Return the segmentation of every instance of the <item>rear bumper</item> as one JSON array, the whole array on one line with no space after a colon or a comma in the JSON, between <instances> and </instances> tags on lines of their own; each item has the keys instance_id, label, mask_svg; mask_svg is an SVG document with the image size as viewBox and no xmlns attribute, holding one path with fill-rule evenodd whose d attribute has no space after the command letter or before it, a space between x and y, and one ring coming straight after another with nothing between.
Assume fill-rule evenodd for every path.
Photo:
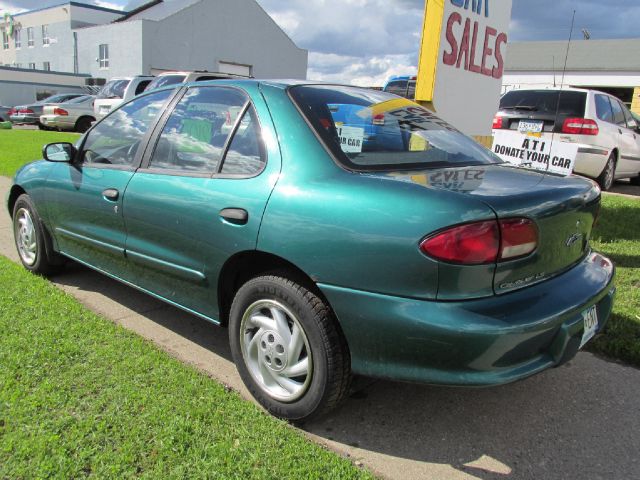
<instances>
[{"instance_id":1,"label":"rear bumper","mask_svg":"<svg viewBox=\"0 0 640 480\"><path fill-rule=\"evenodd\" d=\"M11 115L9 120L13 123L20 124L38 124L39 118L39 116L35 116L22 114L17 114L19 115Z\"/></svg>"},{"instance_id":2,"label":"rear bumper","mask_svg":"<svg viewBox=\"0 0 640 480\"><path fill-rule=\"evenodd\" d=\"M568 361L577 353L583 334L583 312L595 304L598 312L598 333L602 330L611 313L615 293L613 264L603 256L593 252L572 269L545 282L507 294L476 300L450 302L409 299L352 290L323 284L319 285L335 311L350 347L353 373L390 379L434 384L484 386L512 382Z\"/></svg>"},{"instance_id":3,"label":"rear bumper","mask_svg":"<svg viewBox=\"0 0 640 480\"><path fill-rule=\"evenodd\" d=\"M75 125L75 117L71 118L67 116L51 115L41 115L40 118L40 123L45 126L53 128L57 128L66 130L70 130L74 129Z\"/></svg>"}]
</instances>

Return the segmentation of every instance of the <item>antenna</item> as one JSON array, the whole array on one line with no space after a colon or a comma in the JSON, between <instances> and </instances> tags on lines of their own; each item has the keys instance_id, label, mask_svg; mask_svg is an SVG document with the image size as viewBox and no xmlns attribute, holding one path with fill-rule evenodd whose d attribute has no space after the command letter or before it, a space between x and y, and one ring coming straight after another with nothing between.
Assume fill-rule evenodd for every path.
<instances>
[{"instance_id":1,"label":"antenna","mask_svg":"<svg viewBox=\"0 0 640 480\"><path fill-rule=\"evenodd\" d=\"M561 83L556 106L556 110L553 129L552 132L552 139L551 144L553 145L555 138L555 132L558 121L561 98L563 90L568 59L572 38L575 21L576 10L574 10L573 13L570 32L568 41L567 45L565 58L562 75ZM554 73L554 83L555 81L555 71ZM547 169L549 168L547 165Z\"/></svg>"},{"instance_id":2,"label":"antenna","mask_svg":"<svg viewBox=\"0 0 640 480\"><path fill-rule=\"evenodd\" d=\"M556 87L556 79L555 60L555 56L552 56L552 63L553 81L553 85L555 89Z\"/></svg>"}]
</instances>

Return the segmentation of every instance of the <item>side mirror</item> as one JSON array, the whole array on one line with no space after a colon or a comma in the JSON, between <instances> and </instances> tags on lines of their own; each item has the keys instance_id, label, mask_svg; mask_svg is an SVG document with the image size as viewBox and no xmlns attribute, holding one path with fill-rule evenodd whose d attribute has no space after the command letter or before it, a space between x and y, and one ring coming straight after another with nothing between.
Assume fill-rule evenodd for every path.
<instances>
[{"instance_id":1,"label":"side mirror","mask_svg":"<svg viewBox=\"0 0 640 480\"><path fill-rule=\"evenodd\" d=\"M55 162L71 162L75 158L76 152L76 148L70 143L65 142L61 143L54 143L48 144L43 147L43 158L48 161Z\"/></svg>"}]
</instances>

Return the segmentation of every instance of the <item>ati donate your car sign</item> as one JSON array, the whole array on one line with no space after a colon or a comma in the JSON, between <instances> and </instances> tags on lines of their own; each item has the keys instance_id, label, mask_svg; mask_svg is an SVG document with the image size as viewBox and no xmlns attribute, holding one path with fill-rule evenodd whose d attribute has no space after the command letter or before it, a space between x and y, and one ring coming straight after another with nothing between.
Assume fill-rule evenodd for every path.
<instances>
[{"instance_id":1,"label":"ati donate your car sign","mask_svg":"<svg viewBox=\"0 0 640 480\"><path fill-rule=\"evenodd\" d=\"M427 0L416 90L416 100L431 103L437 115L449 122L468 135L490 135L492 120L498 107L505 61L512 4L512 0Z\"/></svg>"},{"instance_id":2,"label":"ati donate your car sign","mask_svg":"<svg viewBox=\"0 0 640 480\"><path fill-rule=\"evenodd\" d=\"M566 176L572 174L578 149L577 145L556 140L551 136L531 136L517 132L503 131L497 130L495 134L492 148L493 152L506 162L519 166L556 173Z\"/></svg>"}]
</instances>

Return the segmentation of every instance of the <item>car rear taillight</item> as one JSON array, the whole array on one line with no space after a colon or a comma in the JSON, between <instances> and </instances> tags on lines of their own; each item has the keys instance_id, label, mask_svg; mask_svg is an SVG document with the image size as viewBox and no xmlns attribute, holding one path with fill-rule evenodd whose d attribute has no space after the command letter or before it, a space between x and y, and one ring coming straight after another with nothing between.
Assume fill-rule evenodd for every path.
<instances>
[{"instance_id":1,"label":"car rear taillight","mask_svg":"<svg viewBox=\"0 0 640 480\"><path fill-rule=\"evenodd\" d=\"M536 249L538 241L538 232L534 222L525 218L516 218L514 219L508 219L499 221L501 234L501 240L499 260L509 260L528 255Z\"/></svg>"},{"instance_id":2,"label":"car rear taillight","mask_svg":"<svg viewBox=\"0 0 640 480\"><path fill-rule=\"evenodd\" d=\"M493 120L493 129L502 129L503 127L503 117L501 116L496 115Z\"/></svg>"},{"instance_id":3,"label":"car rear taillight","mask_svg":"<svg viewBox=\"0 0 640 480\"><path fill-rule=\"evenodd\" d=\"M65 110L61 108L54 108L53 113L55 115L64 116L68 116L68 112Z\"/></svg>"},{"instance_id":4,"label":"car rear taillight","mask_svg":"<svg viewBox=\"0 0 640 480\"><path fill-rule=\"evenodd\" d=\"M531 254L537 248L538 240L538 231L534 222L524 218L516 218L497 221L485 221L455 226L428 237L420 243L420 248L422 252L433 258L450 263L469 265L479 265L511 260Z\"/></svg>"},{"instance_id":5,"label":"car rear taillight","mask_svg":"<svg viewBox=\"0 0 640 480\"><path fill-rule=\"evenodd\" d=\"M380 113L382 114L377 114L373 116L372 123L373 125L382 126L385 124L385 117L384 113Z\"/></svg>"},{"instance_id":6,"label":"car rear taillight","mask_svg":"<svg viewBox=\"0 0 640 480\"><path fill-rule=\"evenodd\" d=\"M8 115L15 115L16 111L16 109L14 108L10 108L8 111Z\"/></svg>"},{"instance_id":7,"label":"car rear taillight","mask_svg":"<svg viewBox=\"0 0 640 480\"><path fill-rule=\"evenodd\" d=\"M448 229L426 239L420 245L420 249L429 256L446 262L473 265L490 263L495 262L499 252L499 233L497 221L486 221L476 223L460 225Z\"/></svg>"},{"instance_id":8,"label":"car rear taillight","mask_svg":"<svg viewBox=\"0 0 640 480\"><path fill-rule=\"evenodd\" d=\"M20 114L34 114L34 111L32 109L26 108L21 108L23 109L19 109L18 112Z\"/></svg>"},{"instance_id":9,"label":"car rear taillight","mask_svg":"<svg viewBox=\"0 0 640 480\"><path fill-rule=\"evenodd\" d=\"M562 133L572 134L587 135L599 135L599 128L597 124L594 120L581 118L568 118L564 121L562 129Z\"/></svg>"}]
</instances>

